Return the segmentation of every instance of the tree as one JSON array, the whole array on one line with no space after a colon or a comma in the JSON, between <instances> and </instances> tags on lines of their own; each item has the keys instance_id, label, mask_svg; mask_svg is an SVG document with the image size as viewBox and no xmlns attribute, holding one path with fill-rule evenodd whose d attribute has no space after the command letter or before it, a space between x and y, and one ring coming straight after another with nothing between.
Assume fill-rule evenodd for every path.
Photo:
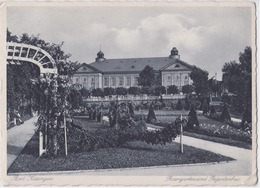
<instances>
[{"instance_id":1,"label":"tree","mask_svg":"<svg viewBox=\"0 0 260 188\"><path fill-rule=\"evenodd\" d=\"M147 118L147 121L145 122L149 123L153 123L156 119L155 112L154 111L153 104L150 104L149 110Z\"/></svg>"},{"instance_id":2,"label":"tree","mask_svg":"<svg viewBox=\"0 0 260 188\"><path fill-rule=\"evenodd\" d=\"M159 96L166 93L166 88L163 86L155 86L154 89L154 95Z\"/></svg>"},{"instance_id":3,"label":"tree","mask_svg":"<svg viewBox=\"0 0 260 188\"><path fill-rule=\"evenodd\" d=\"M194 86L190 85L185 85L183 86L182 87L182 92L186 94L189 94L193 92L194 90Z\"/></svg>"},{"instance_id":4,"label":"tree","mask_svg":"<svg viewBox=\"0 0 260 188\"><path fill-rule=\"evenodd\" d=\"M122 96L127 95L127 89L123 87L120 87L116 88L116 94L119 95L124 95Z\"/></svg>"},{"instance_id":5,"label":"tree","mask_svg":"<svg viewBox=\"0 0 260 188\"><path fill-rule=\"evenodd\" d=\"M196 111L195 110L194 105L191 105L191 109L188 115L188 121L187 125L188 129L194 129L194 128L199 126L199 123Z\"/></svg>"},{"instance_id":6,"label":"tree","mask_svg":"<svg viewBox=\"0 0 260 188\"><path fill-rule=\"evenodd\" d=\"M115 89L111 87L107 87L105 88L104 89L104 95L106 96L110 96L114 94L115 93Z\"/></svg>"},{"instance_id":7,"label":"tree","mask_svg":"<svg viewBox=\"0 0 260 188\"><path fill-rule=\"evenodd\" d=\"M189 96L187 95L185 99L185 104L184 109L186 110L190 110L191 106L191 102Z\"/></svg>"},{"instance_id":8,"label":"tree","mask_svg":"<svg viewBox=\"0 0 260 188\"><path fill-rule=\"evenodd\" d=\"M222 110L221 117L220 117L222 121L231 121L231 118L230 113L228 107L226 103L224 103L224 106Z\"/></svg>"},{"instance_id":9,"label":"tree","mask_svg":"<svg viewBox=\"0 0 260 188\"><path fill-rule=\"evenodd\" d=\"M141 91L139 87L129 87L127 92L129 93L127 94L134 95L135 96L140 94Z\"/></svg>"},{"instance_id":10,"label":"tree","mask_svg":"<svg viewBox=\"0 0 260 188\"><path fill-rule=\"evenodd\" d=\"M90 97L91 93L90 91L83 87L80 91L80 92L82 96L83 97L88 98L86 97Z\"/></svg>"},{"instance_id":11,"label":"tree","mask_svg":"<svg viewBox=\"0 0 260 188\"><path fill-rule=\"evenodd\" d=\"M203 114L207 114L209 110L209 108L208 103L206 98L203 100L202 107Z\"/></svg>"},{"instance_id":12,"label":"tree","mask_svg":"<svg viewBox=\"0 0 260 188\"><path fill-rule=\"evenodd\" d=\"M208 80L208 72L199 68L195 66L194 66L192 71L190 75L190 77L193 81L193 86L194 84L196 94L200 97L205 97L207 96L209 91Z\"/></svg>"},{"instance_id":13,"label":"tree","mask_svg":"<svg viewBox=\"0 0 260 188\"><path fill-rule=\"evenodd\" d=\"M83 103L83 101L81 93L75 89L71 89L69 95L67 97L68 102L71 104L73 109L78 109Z\"/></svg>"},{"instance_id":14,"label":"tree","mask_svg":"<svg viewBox=\"0 0 260 188\"><path fill-rule=\"evenodd\" d=\"M155 76L153 68L148 65L140 72L138 80L138 85L145 87L146 86L150 87L154 85L155 81Z\"/></svg>"},{"instance_id":15,"label":"tree","mask_svg":"<svg viewBox=\"0 0 260 188\"><path fill-rule=\"evenodd\" d=\"M154 89L155 88L146 86L141 88L141 93L144 94L150 95L154 93Z\"/></svg>"},{"instance_id":16,"label":"tree","mask_svg":"<svg viewBox=\"0 0 260 188\"><path fill-rule=\"evenodd\" d=\"M244 51L244 52L239 54L239 63L235 62L237 61L232 61L228 63L225 63L222 69L223 75L222 79L224 83L225 88L227 88L229 92L234 93L238 95L238 107L241 109L245 109L248 105L250 109L251 107L252 109L252 92L251 94L252 86L252 66L251 68L252 60L252 54L251 49L250 47L246 47Z\"/></svg>"},{"instance_id":17,"label":"tree","mask_svg":"<svg viewBox=\"0 0 260 188\"><path fill-rule=\"evenodd\" d=\"M178 89L177 86L173 85L169 86L168 85L167 94L177 94L178 93Z\"/></svg>"},{"instance_id":18,"label":"tree","mask_svg":"<svg viewBox=\"0 0 260 188\"><path fill-rule=\"evenodd\" d=\"M93 89L91 93L92 93L92 96L99 97L103 97L104 95L104 93L102 89L100 88L96 88L94 89Z\"/></svg>"}]
</instances>

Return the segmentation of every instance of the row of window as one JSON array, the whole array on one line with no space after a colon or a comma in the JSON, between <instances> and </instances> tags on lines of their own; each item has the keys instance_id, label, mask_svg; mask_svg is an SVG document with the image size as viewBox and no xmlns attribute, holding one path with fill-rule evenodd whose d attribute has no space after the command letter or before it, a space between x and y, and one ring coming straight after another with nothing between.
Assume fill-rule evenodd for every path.
<instances>
[{"instance_id":1,"label":"row of window","mask_svg":"<svg viewBox=\"0 0 260 188\"><path fill-rule=\"evenodd\" d=\"M126 86L127 87L131 86L131 76L125 76L127 77L121 76L111 76L111 77L104 77L104 87L110 87L108 86L114 87L117 86L121 87ZM138 77L134 77L134 81L133 85L137 85L138 83ZM118 85L115 83L117 83L116 78L118 78ZM125 86L124 84L124 77L125 79ZM109 86L109 81L110 81L110 85ZM108 79L110 78L110 80Z\"/></svg>"}]
</instances>

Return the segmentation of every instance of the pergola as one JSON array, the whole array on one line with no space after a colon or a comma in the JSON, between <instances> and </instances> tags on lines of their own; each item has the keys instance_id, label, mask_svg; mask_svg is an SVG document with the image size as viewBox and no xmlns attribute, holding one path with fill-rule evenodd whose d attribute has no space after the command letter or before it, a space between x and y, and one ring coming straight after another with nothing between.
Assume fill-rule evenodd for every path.
<instances>
[{"instance_id":1,"label":"pergola","mask_svg":"<svg viewBox=\"0 0 260 188\"><path fill-rule=\"evenodd\" d=\"M41 74L57 74L57 71L56 64L54 60L49 53L42 49L38 47L31 45L21 43L7 42L7 63L11 65L21 65L21 63L26 62L30 62L38 66Z\"/></svg>"}]
</instances>

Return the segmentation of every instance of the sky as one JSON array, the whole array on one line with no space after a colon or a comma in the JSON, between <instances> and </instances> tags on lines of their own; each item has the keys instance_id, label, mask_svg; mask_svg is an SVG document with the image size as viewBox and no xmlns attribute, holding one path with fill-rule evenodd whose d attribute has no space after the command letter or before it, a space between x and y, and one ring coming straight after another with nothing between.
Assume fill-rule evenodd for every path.
<instances>
[{"instance_id":1,"label":"sky","mask_svg":"<svg viewBox=\"0 0 260 188\"><path fill-rule=\"evenodd\" d=\"M243 52L246 46L252 46L251 10L249 7L208 7L152 6L133 7L111 6L104 7L100 6L77 6L67 7L63 6L33 7L16 6L7 8L7 28L14 34L20 36L23 32L32 35L40 34L40 38L48 42L57 43L64 42L63 50L67 53L71 53L71 60L83 63L90 63L95 61L97 52L101 49L104 53L106 59L148 57L166 57L170 55L170 51L174 46L178 49L181 60L201 68L208 71L210 77L217 73L217 79L221 81L222 73L222 68L225 62L230 62L239 58L239 52Z\"/></svg>"}]
</instances>

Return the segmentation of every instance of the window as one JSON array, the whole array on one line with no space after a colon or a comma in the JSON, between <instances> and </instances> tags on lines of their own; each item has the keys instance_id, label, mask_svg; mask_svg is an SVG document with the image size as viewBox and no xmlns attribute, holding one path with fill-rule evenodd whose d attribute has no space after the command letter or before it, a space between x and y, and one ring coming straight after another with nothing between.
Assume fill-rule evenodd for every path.
<instances>
[{"instance_id":1,"label":"window","mask_svg":"<svg viewBox=\"0 0 260 188\"><path fill-rule=\"evenodd\" d=\"M189 84L188 76L185 76L184 84L187 85Z\"/></svg>"},{"instance_id":2,"label":"window","mask_svg":"<svg viewBox=\"0 0 260 188\"><path fill-rule=\"evenodd\" d=\"M93 76L91 79L91 87L94 87L95 85L95 81Z\"/></svg>"},{"instance_id":3,"label":"window","mask_svg":"<svg viewBox=\"0 0 260 188\"><path fill-rule=\"evenodd\" d=\"M119 86L123 86L124 82L124 77L123 76L119 76Z\"/></svg>"},{"instance_id":4,"label":"window","mask_svg":"<svg viewBox=\"0 0 260 188\"><path fill-rule=\"evenodd\" d=\"M104 77L104 86L107 87L109 86L109 78L108 77Z\"/></svg>"},{"instance_id":5,"label":"window","mask_svg":"<svg viewBox=\"0 0 260 188\"><path fill-rule=\"evenodd\" d=\"M180 67L177 63L177 65L175 65L175 68L179 68Z\"/></svg>"},{"instance_id":6,"label":"window","mask_svg":"<svg viewBox=\"0 0 260 188\"><path fill-rule=\"evenodd\" d=\"M84 82L87 82L87 78L84 78Z\"/></svg>"},{"instance_id":7,"label":"window","mask_svg":"<svg viewBox=\"0 0 260 188\"><path fill-rule=\"evenodd\" d=\"M116 79L117 78L113 77L111 79L111 86L116 86Z\"/></svg>"},{"instance_id":8,"label":"window","mask_svg":"<svg viewBox=\"0 0 260 188\"><path fill-rule=\"evenodd\" d=\"M176 77L177 81L179 81L179 76Z\"/></svg>"},{"instance_id":9,"label":"window","mask_svg":"<svg viewBox=\"0 0 260 188\"><path fill-rule=\"evenodd\" d=\"M79 78L76 78L76 82L79 82Z\"/></svg>"},{"instance_id":10,"label":"window","mask_svg":"<svg viewBox=\"0 0 260 188\"><path fill-rule=\"evenodd\" d=\"M136 75L134 78L134 86L137 86L138 84L138 77Z\"/></svg>"},{"instance_id":11,"label":"window","mask_svg":"<svg viewBox=\"0 0 260 188\"><path fill-rule=\"evenodd\" d=\"M168 77L167 81L170 82L171 80L171 76L169 74Z\"/></svg>"},{"instance_id":12,"label":"window","mask_svg":"<svg viewBox=\"0 0 260 188\"><path fill-rule=\"evenodd\" d=\"M128 76L126 78L126 86L130 86L131 84L131 78L132 77Z\"/></svg>"}]
</instances>

